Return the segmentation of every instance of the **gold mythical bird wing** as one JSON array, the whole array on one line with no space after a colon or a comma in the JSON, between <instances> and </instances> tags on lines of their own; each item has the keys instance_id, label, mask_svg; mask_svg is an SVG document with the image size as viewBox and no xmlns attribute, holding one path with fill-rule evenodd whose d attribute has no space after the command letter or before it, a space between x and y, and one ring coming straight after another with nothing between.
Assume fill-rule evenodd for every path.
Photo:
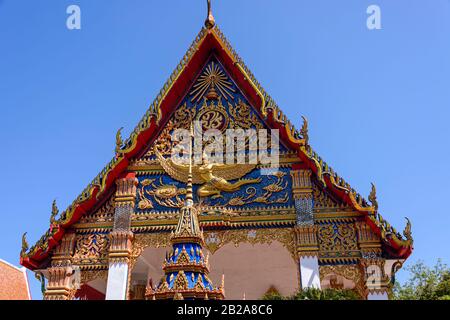
<instances>
[{"instance_id":1,"label":"gold mythical bird wing","mask_svg":"<svg viewBox=\"0 0 450 320\"><path fill-rule=\"evenodd\" d=\"M231 180L238 179L242 177L253 170L256 166L256 164L251 164L245 163L243 164L227 164L215 165L213 168L213 174L218 177L222 178L226 180Z\"/></svg>"},{"instance_id":2,"label":"gold mythical bird wing","mask_svg":"<svg viewBox=\"0 0 450 320\"><path fill-rule=\"evenodd\" d=\"M189 169L189 165L185 164L180 164L173 161L170 157L164 158L160 152L155 147L154 149L155 154L160 164L169 176L176 180L187 183L188 173ZM198 171L198 167L194 166L192 167L193 183L196 184L200 184L204 182L200 175Z\"/></svg>"},{"instance_id":3,"label":"gold mythical bird wing","mask_svg":"<svg viewBox=\"0 0 450 320\"><path fill-rule=\"evenodd\" d=\"M213 175L227 180L232 180L240 178L248 173L253 170L256 166L256 164L223 164L219 165L213 165ZM180 164L173 161L170 157L164 158L159 151L155 147L155 154L160 164L169 176L176 180L187 183L187 179L188 175L189 167L187 164ZM202 184L206 182L201 177L199 170L199 166L192 166L193 184Z\"/></svg>"}]
</instances>

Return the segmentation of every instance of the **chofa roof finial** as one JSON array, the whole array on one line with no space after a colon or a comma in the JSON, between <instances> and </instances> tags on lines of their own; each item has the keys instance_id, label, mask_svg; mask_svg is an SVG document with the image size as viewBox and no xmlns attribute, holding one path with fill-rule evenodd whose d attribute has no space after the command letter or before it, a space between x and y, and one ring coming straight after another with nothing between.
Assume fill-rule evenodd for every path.
<instances>
[{"instance_id":1,"label":"chofa roof finial","mask_svg":"<svg viewBox=\"0 0 450 320\"><path fill-rule=\"evenodd\" d=\"M372 182L371 185L372 187L368 199L371 203L373 208L374 208L375 212L379 211L378 210L378 205L376 193L376 188L374 184Z\"/></svg>"},{"instance_id":2,"label":"chofa roof finial","mask_svg":"<svg viewBox=\"0 0 450 320\"><path fill-rule=\"evenodd\" d=\"M215 20L213 15L212 14L211 4L211 0L207 0L207 8L208 12L207 13L207 17L205 21L205 27L209 29L213 28L215 24Z\"/></svg>"}]
</instances>

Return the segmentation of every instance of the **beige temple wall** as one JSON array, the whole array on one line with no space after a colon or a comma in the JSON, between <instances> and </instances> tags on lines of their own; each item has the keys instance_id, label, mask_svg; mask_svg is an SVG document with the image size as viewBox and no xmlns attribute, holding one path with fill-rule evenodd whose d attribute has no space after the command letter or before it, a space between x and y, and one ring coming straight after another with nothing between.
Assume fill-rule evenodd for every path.
<instances>
[{"instance_id":1,"label":"beige temple wall","mask_svg":"<svg viewBox=\"0 0 450 320\"><path fill-rule=\"evenodd\" d=\"M298 268L293 258L287 249L280 242L274 241L270 244L255 244L241 243L238 247L231 243L225 245L218 249L214 254L210 254L210 277L216 287L220 285L223 273L225 277L225 289L226 299L243 299L244 295L246 299L260 299L271 286L275 287L281 294L290 295L298 289ZM138 259L132 270L132 285L146 283L151 277L156 286L163 275L162 266L166 251L171 248L146 248ZM205 255L209 252L204 249Z\"/></svg>"},{"instance_id":2,"label":"beige temple wall","mask_svg":"<svg viewBox=\"0 0 450 320\"><path fill-rule=\"evenodd\" d=\"M225 274L225 289L226 299L243 299L244 293L246 299L260 299L272 285L283 295L289 295L294 293L298 288L298 269L297 265L289 252L281 243L275 241L270 244L253 244L243 243L236 247L231 243L225 245L215 252L210 258L211 271L210 277L216 285L221 281L222 273Z\"/></svg>"}]
</instances>

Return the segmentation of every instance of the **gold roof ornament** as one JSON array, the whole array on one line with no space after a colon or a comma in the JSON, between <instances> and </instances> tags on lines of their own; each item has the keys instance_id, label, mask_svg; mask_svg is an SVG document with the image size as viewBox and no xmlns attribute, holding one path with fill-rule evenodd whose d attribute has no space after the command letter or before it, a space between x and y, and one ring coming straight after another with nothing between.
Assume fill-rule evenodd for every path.
<instances>
[{"instance_id":1,"label":"gold roof ornament","mask_svg":"<svg viewBox=\"0 0 450 320\"><path fill-rule=\"evenodd\" d=\"M174 296L173 300L184 300L184 299L183 295L179 292L176 292Z\"/></svg>"},{"instance_id":2,"label":"gold roof ornament","mask_svg":"<svg viewBox=\"0 0 450 320\"><path fill-rule=\"evenodd\" d=\"M405 218L407 221L407 223L403 231L403 235L404 235L406 239L412 243L413 243L413 241L411 229L411 225L410 221L406 216Z\"/></svg>"},{"instance_id":3,"label":"gold roof ornament","mask_svg":"<svg viewBox=\"0 0 450 320\"><path fill-rule=\"evenodd\" d=\"M309 142L308 125L308 121L306 117L304 116L302 116L303 122L302 129L301 127L300 133L302 136L305 142L305 146L307 147L309 146Z\"/></svg>"},{"instance_id":4,"label":"gold roof ornament","mask_svg":"<svg viewBox=\"0 0 450 320\"><path fill-rule=\"evenodd\" d=\"M26 238L27 232L25 232L22 236L22 241L21 256L24 256L28 250L29 249L29 245Z\"/></svg>"},{"instance_id":5,"label":"gold roof ornament","mask_svg":"<svg viewBox=\"0 0 450 320\"><path fill-rule=\"evenodd\" d=\"M56 203L56 198L52 203L52 207L50 219L50 223L53 224L56 222L56 216L58 215L59 211L59 210Z\"/></svg>"},{"instance_id":6,"label":"gold roof ornament","mask_svg":"<svg viewBox=\"0 0 450 320\"><path fill-rule=\"evenodd\" d=\"M123 141L122 137L121 132L123 129L123 127L122 127L117 131L116 136L116 147L115 149L116 153L120 153L120 151L123 145Z\"/></svg>"},{"instance_id":7,"label":"gold roof ornament","mask_svg":"<svg viewBox=\"0 0 450 320\"><path fill-rule=\"evenodd\" d=\"M371 203L376 213L378 210L378 205L376 193L376 188L374 184L372 183L371 182L372 189L371 187L371 191L368 197L368 199Z\"/></svg>"},{"instance_id":8,"label":"gold roof ornament","mask_svg":"<svg viewBox=\"0 0 450 320\"><path fill-rule=\"evenodd\" d=\"M211 0L207 0L207 17L205 21L205 26L207 29L211 29L213 28L215 24L215 20L213 14L212 16Z\"/></svg>"}]
</instances>

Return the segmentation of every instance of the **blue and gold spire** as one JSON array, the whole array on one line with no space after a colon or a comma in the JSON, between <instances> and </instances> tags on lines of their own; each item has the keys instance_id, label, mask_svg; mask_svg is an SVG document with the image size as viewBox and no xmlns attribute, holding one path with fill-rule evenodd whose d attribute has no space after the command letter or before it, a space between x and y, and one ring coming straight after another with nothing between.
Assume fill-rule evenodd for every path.
<instances>
[{"instance_id":1,"label":"blue and gold spire","mask_svg":"<svg viewBox=\"0 0 450 320\"><path fill-rule=\"evenodd\" d=\"M215 288L208 276L209 270L208 256L204 257L203 250L204 240L203 233L200 229L198 219L198 211L193 202L192 181L192 141L191 139L189 154L189 171L185 204L180 210L180 215L176 229L171 235L172 251L167 254L163 264L164 276L155 291L152 287L147 288L146 299L224 299L224 282L222 277L222 283L219 288ZM193 135L193 130L191 124L191 135Z\"/></svg>"}]
</instances>

